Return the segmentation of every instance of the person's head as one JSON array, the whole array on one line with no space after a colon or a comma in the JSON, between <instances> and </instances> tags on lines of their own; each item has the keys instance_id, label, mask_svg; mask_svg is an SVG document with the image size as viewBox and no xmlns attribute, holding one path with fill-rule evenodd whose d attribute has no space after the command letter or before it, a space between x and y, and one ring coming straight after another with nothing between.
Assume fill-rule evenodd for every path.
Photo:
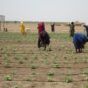
<instances>
[{"instance_id":1,"label":"person's head","mask_svg":"<svg viewBox=\"0 0 88 88\"><path fill-rule=\"evenodd\" d=\"M85 27L87 27L87 25L82 25Z\"/></svg>"},{"instance_id":2,"label":"person's head","mask_svg":"<svg viewBox=\"0 0 88 88\"><path fill-rule=\"evenodd\" d=\"M75 22L71 22L72 26L74 23Z\"/></svg>"},{"instance_id":3,"label":"person's head","mask_svg":"<svg viewBox=\"0 0 88 88\"><path fill-rule=\"evenodd\" d=\"M44 22L39 22L38 25L38 29L41 28L43 28L44 30L45 26Z\"/></svg>"},{"instance_id":4,"label":"person's head","mask_svg":"<svg viewBox=\"0 0 88 88\"><path fill-rule=\"evenodd\" d=\"M25 22L21 21L20 24L23 24Z\"/></svg>"},{"instance_id":5,"label":"person's head","mask_svg":"<svg viewBox=\"0 0 88 88\"><path fill-rule=\"evenodd\" d=\"M38 26L44 26L44 22L40 22L39 21Z\"/></svg>"}]
</instances>

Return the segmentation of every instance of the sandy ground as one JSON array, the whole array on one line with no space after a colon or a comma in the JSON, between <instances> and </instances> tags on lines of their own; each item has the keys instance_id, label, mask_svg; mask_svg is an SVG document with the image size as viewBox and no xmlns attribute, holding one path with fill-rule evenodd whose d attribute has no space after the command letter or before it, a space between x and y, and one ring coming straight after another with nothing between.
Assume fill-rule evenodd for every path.
<instances>
[{"instance_id":1,"label":"sandy ground","mask_svg":"<svg viewBox=\"0 0 88 88\"><path fill-rule=\"evenodd\" d=\"M74 49L73 45L71 41L65 41L54 39L52 39L51 42L52 51L43 51L38 49L36 45L36 42L38 41L32 42L32 41L27 42L19 41L18 42L14 40L11 41L7 40L6 41L2 40L2 42L0 39L0 88L88 88L88 49L87 51L88 45L86 45L85 53L80 54L76 54L74 51ZM25 26L26 28L26 32L30 34L33 33L37 33L37 23L26 23ZM19 26L21 25L18 23L8 23L4 26L7 27L9 32L20 32ZM55 28L55 33L69 33L69 27L65 25L56 25ZM84 32L84 27L82 26L76 26L75 28L76 32ZM51 32L51 28L50 24L45 24L46 30L47 31L50 33ZM67 83L69 82L67 81L73 81L71 82ZM12 80L9 80L10 79Z\"/></svg>"},{"instance_id":2,"label":"sandy ground","mask_svg":"<svg viewBox=\"0 0 88 88\"><path fill-rule=\"evenodd\" d=\"M75 53L73 45L71 42L72 41L67 41L60 39L61 40L56 39L52 39L51 42L51 46L52 50L51 51L47 51L39 50L36 45L36 40L35 42L29 41L30 42L17 41L13 41L15 40L9 41L10 40L4 41L5 40L0 41L0 88L87 88L88 82L88 45L86 45L86 48L84 53L78 54Z\"/></svg>"}]
</instances>

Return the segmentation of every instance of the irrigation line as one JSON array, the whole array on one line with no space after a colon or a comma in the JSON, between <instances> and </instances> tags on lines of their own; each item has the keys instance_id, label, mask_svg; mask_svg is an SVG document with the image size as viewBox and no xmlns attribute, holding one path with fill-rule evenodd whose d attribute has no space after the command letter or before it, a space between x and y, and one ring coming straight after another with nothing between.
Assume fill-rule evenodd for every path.
<instances>
[{"instance_id":1,"label":"irrigation line","mask_svg":"<svg viewBox=\"0 0 88 88\"><path fill-rule=\"evenodd\" d=\"M60 61L58 60L58 63L55 64L53 64L53 62L52 62L52 65L60 65L60 62L62 64L62 63L66 65L67 63L69 65L72 64L73 66L74 64L88 64L88 61L85 62L85 61L82 62L82 61L77 62L79 61L69 62L69 61ZM12 63L13 64L13 63L19 63L19 60L21 60L19 59L18 62L17 61L12 62L12 61L8 62L10 64ZM25 61L23 63L28 63L28 62L26 62ZM5 61L5 60L2 60L2 61ZM37 59L36 59L37 60ZM7 61L7 60L6 60ZM1 63L1 62L0 62ZM30 62L29 63L30 63Z\"/></svg>"},{"instance_id":2,"label":"irrigation line","mask_svg":"<svg viewBox=\"0 0 88 88\"><path fill-rule=\"evenodd\" d=\"M65 81L58 81L52 80L50 81L46 80L48 81L43 81L33 80L29 81L25 80L14 80L10 81L0 80L0 82L5 82L3 83L7 82L11 82L9 83L14 82L20 82L18 81L25 82L30 82L34 83L32 82L37 83L43 83L41 82L50 83L58 83L63 82L68 83ZM88 82L88 80L71 80L73 81L69 83L80 82Z\"/></svg>"},{"instance_id":3,"label":"irrigation line","mask_svg":"<svg viewBox=\"0 0 88 88\"><path fill-rule=\"evenodd\" d=\"M71 73L73 74L69 73L64 74L66 73L53 74L55 75L51 77L58 76L64 76L62 75L66 76L64 75L69 76L77 76L81 75L88 74L88 73L84 72L85 73ZM28 75L23 74L19 74L7 73L0 73L0 77L1 76L8 74L15 76L20 75L21 76L25 75L23 76L31 75L32 77L32 74L26 74ZM48 75L43 73L41 74L38 73L38 74L33 75L36 77L38 75L44 75L48 76Z\"/></svg>"},{"instance_id":4,"label":"irrigation line","mask_svg":"<svg viewBox=\"0 0 88 88\"><path fill-rule=\"evenodd\" d=\"M51 67L47 66L49 67L39 67L39 66L34 69L34 70L39 68L44 69L48 69L52 68L56 69L54 68L59 69L63 68L67 69L65 68L70 69L85 69L83 68L88 69L88 65L87 67L77 67L79 68L75 67L63 66L55 67L51 66L53 67L49 66ZM14 68L29 68L32 69L32 67L28 66L18 66ZM0 66L0 68L13 68L15 67L13 66L6 66L8 67L4 66Z\"/></svg>"},{"instance_id":5,"label":"irrigation line","mask_svg":"<svg viewBox=\"0 0 88 88\"><path fill-rule=\"evenodd\" d=\"M17 52L19 53L0 53L1 54L45 54L43 53L32 53L34 52L26 53L21 53Z\"/></svg>"}]
</instances>

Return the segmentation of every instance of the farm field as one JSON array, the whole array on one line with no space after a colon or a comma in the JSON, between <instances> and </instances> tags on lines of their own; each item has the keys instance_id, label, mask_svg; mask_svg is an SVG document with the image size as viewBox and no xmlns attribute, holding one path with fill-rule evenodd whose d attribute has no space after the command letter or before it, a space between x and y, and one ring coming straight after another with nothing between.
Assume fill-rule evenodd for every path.
<instances>
[{"instance_id":1,"label":"farm field","mask_svg":"<svg viewBox=\"0 0 88 88\"><path fill-rule=\"evenodd\" d=\"M51 42L50 47L49 46L45 52L41 47L40 51L37 47L37 37L38 37L37 33L29 33L25 36L21 35L20 33L0 32L0 88L88 88L88 44L86 44L85 48L83 53L76 54L75 51L72 41L72 39L70 38L68 33L49 33L51 38Z\"/></svg>"}]
</instances>

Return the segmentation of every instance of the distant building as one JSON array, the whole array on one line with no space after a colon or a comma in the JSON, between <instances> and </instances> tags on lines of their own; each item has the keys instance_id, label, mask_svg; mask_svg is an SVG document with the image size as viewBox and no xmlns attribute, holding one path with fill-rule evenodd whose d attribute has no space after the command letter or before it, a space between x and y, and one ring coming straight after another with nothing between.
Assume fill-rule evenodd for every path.
<instances>
[{"instance_id":1,"label":"distant building","mask_svg":"<svg viewBox=\"0 0 88 88\"><path fill-rule=\"evenodd\" d=\"M0 15L0 32L3 28L4 30L5 22L5 16L4 15Z\"/></svg>"}]
</instances>

